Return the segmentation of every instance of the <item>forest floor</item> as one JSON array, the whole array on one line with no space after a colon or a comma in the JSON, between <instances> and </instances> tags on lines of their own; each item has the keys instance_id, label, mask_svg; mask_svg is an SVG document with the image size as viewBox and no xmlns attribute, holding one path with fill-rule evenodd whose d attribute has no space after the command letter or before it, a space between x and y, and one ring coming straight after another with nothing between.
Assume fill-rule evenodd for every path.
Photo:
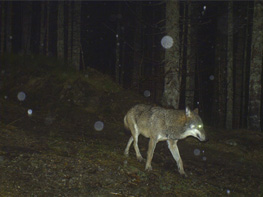
<instances>
[{"instance_id":1,"label":"forest floor","mask_svg":"<svg viewBox=\"0 0 263 197\"><path fill-rule=\"evenodd\" d=\"M114 83L108 76L91 69L83 73L77 73L73 72L54 61L31 57L11 57L1 60L0 97L0 196L228 196L263 196L263 135L259 132L244 130L237 130L229 131L208 127L204 127L210 138L208 143L202 143L195 139L191 138L180 141L178 145L188 178L184 178L178 174L176 163L164 142L158 142L152 163L153 171L145 172L145 162L140 163L136 159L133 145L130 150L130 157L126 158L123 154L125 147L130 136L129 132L124 130L123 123L123 117L130 107L138 103L151 103L147 99L129 90L124 90ZM146 157L148 139L141 136L138 141L142 155ZM101 121L104 126L96 130L94 126L97 121Z\"/></svg>"}]
</instances>

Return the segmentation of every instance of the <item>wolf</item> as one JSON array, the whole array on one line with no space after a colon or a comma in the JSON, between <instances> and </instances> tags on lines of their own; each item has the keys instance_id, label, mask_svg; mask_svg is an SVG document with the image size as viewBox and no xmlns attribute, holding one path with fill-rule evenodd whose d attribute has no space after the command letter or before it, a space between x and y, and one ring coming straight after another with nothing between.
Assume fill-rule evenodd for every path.
<instances>
[{"instance_id":1,"label":"wolf","mask_svg":"<svg viewBox=\"0 0 263 197\"><path fill-rule=\"evenodd\" d=\"M179 173L184 176L187 176L185 172L183 167L183 163L177 146L177 141L185 138L191 135L201 141L207 141L206 133L203 127L203 123L198 113L198 109L191 111L187 106L185 110L166 109L161 107L142 104L138 104L131 108L127 113L124 118L124 125L126 129L130 130L132 135L128 141L127 145L125 149L124 153L127 157L129 154L129 149L133 141L134 148L136 153L136 158L140 161L144 160L140 152L138 145L138 136L141 134L147 138L150 138L148 148L146 165L144 169L148 171L152 170L151 162L156 145L159 141L167 141L169 149L173 157L177 163Z\"/></svg>"}]
</instances>

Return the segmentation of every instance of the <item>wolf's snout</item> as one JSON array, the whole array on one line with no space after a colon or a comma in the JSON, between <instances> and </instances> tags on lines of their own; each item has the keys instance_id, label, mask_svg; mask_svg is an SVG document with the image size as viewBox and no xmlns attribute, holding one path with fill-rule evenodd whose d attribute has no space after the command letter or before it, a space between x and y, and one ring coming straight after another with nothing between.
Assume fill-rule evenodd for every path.
<instances>
[{"instance_id":1,"label":"wolf's snout","mask_svg":"<svg viewBox=\"0 0 263 197\"><path fill-rule=\"evenodd\" d=\"M209 138L205 135L203 140L201 141L205 142L209 141Z\"/></svg>"},{"instance_id":2,"label":"wolf's snout","mask_svg":"<svg viewBox=\"0 0 263 197\"><path fill-rule=\"evenodd\" d=\"M204 142L208 141L208 137L204 134L197 134L197 137L200 141Z\"/></svg>"}]
</instances>

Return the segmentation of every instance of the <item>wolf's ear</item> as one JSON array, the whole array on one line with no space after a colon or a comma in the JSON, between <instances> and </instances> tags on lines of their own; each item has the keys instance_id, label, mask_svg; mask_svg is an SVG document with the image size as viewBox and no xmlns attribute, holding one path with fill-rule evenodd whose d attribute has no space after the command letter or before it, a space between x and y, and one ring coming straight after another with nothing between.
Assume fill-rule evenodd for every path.
<instances>
[{"instance_id":1,"label":"wolf's ear","mask_svg":"<svg viewBox=\"0 0 263 197\"><path fill-rule=\"evenodd\" d=\"M190 111L189 107L186 107L185 113L186 111L186 116L189 117L191 116L191 109Z\"/></svg>"},{"instance_id":2,"label":"wolf's ear","mask_svg":"<svg viewBox=\"0 0 263 197\"><path fill-rule=\"evenodd\" d=\"M193 110L195 113L199 114L199 109L197 108Z\"/></svg>"}]
</instances>

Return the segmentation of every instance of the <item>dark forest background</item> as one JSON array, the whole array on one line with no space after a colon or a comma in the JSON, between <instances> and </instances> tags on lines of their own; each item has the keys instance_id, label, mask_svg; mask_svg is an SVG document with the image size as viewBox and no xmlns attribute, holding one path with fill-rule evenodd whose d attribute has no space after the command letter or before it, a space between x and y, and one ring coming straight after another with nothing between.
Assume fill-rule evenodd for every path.
<instances>
[{"instance_id":1,"label":"dark forest background","mask_svg":"<svg viewBox=\"0 0 263 197\"><path fill-rule=\"evenodd\" d=\"M187 105L193 108L198 107L206 125L224 128L246 128L258 130L262 130L263 126L263 95L262 81L263 41L263 1L215 1L211 2L199 1L168 1L164 2L154 1L120 1L116 2L74 1L0 1L1 32L0 46L1 56L11 53L22 55L41 55L49 57L56 57L64 61L66 67L73 67L77 71L81 72L90 67L109 75L119 84L123 87L132 89L150 98L154 102L166 106L182 109ZM172 47L163 47L161 41L167 35L173 39Z\"/></svg>"}]
</instances>

